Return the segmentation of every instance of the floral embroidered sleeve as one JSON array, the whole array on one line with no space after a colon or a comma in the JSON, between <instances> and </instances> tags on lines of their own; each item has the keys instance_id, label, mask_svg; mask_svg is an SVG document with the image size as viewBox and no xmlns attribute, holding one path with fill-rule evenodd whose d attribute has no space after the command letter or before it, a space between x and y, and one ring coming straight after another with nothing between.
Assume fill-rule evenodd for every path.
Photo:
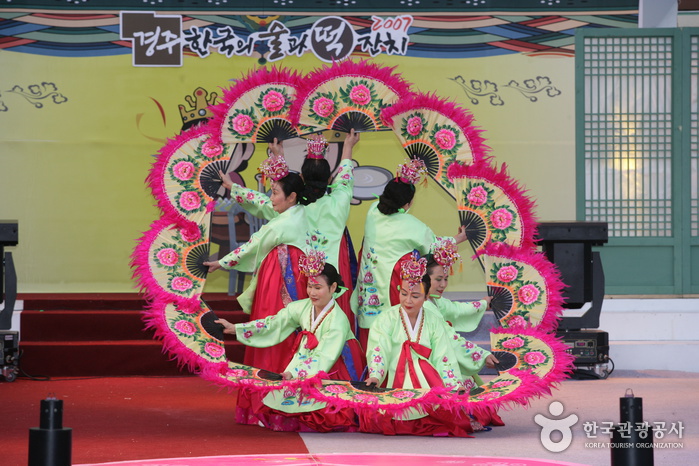
<instances>
[{"instance_id":1,"label":"floral embroidered sleeve","mask_svg":"<svg viewBox=\"0 0 699 466\"><path fill-rule=\"evenodd\" d=\"M466 377L477 374L484 366L486 357L492 353L476 345L454 331L452 336L452 340L460 370L463 377Z\"/></svg>"},{"instance_id":2,"label":"floral embroidered sleeve","mask_svg":"<svg viewBox=\"0 0 699 466\"><path fill-rule=\"evenodd\" d=\"M351 160L343 160L340 164L338 173L334 176L333 183L334 188L344 187L345 188L349 188L350 192L353 188L354 183L353 170L354 166Z\"/></svg>"},{"instance_id":3,"label":"floral embroidered sleeve","mask_svg":"<svg viewBox=\"0 0 699 466\"><path fill-rule=\"evenodd\" d=\"M430 343L432 350L432 354L430 358L431 363L442 377L443 381L445 387L451 390L458 390L463 388L463 383L461 371L459 365L459 359L457 356L454 345L449 337L449 332L457 333L450 329L445 321L435 323L434 329L431 333Z\"/></svg>"},{"instance_id":4,"label":"floral embroidered sleeve","mask_svg":"<svg viewBox=\"0 0 699 466\"><path fill-rule=\"evenodd\" d=\"M279 215L274 209L268 196L264 193L241 186L233 182L231 189L231 198L243 207L247 212L256 217L269 220Z\"/></svg>"},{"instance_id":5,"label":"floral embroidered sleeve","mask_svg":"<svg viewBox=\"0 0 699 466\"><path fill-rule=\"evenodd\" d=\"M234 269L244 272L254 272L257 268L262 260L272 249L280 244L279 236L272 221L264 226L251 236L249 240L219 260L219 264L225 269Z\"/></svg>"},{"instance_id":6,"label":"floral embroidered sleeve","mask_svg":"<svg viewBox=\"0 0 699 466\"><path fill-rule=\"evenodd\" d=\"M474 331L482 319L487 308L487 301L483 300L470 302L454 302L442 297L436 301L437 306L445 320L449 322L457 332L470 332Z\"/></svg>"},{"instance_id":7,"label":"floral embroidered sleeve","mask_svg":"<svg viewBox=\"0 0 699 466\"><path fill-rule=\"evenodd\" d=\"M278 344L287 338L299 325L299 312L294 308L287 306L274 315L269 316L265 318L243 323L235 324L237 340L246 345L261 348L269 347Z\"/></svg>"},{"instance_id":8,"label":"floral embroidered sleeve","mask_svg":"<svg viewBox=\"0 0 699 466\"><path fill-rule=\"evenodd\" d=\"M391 346L391 340L390 336L382 326L384 319L376 319L373 323L368 335L367 350L367 378L373 377L379 380L379 386L384 380L387 374L387 370L386 366L391 358L390 350Z\"/></svg>"}]
</instances>

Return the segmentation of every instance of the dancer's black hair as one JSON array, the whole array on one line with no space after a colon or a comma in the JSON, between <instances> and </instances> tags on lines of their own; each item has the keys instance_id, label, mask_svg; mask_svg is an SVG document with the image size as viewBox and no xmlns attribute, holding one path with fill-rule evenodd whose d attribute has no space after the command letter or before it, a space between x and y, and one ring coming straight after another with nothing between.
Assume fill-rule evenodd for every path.
<instances>
[{"instance_id":1,"label":"dancer's black hair","mask_svg":"<svg viewBox=\"0 0 699 466\"><path fill-rule=\"evenodd\" d=\"M396 213L401 208L412 201L415 193L415 185L396 179L391 179L386 185L382 194L379 198L378 210L385 215L390 215Z\"/></svg>"},{"instance_id":2,"label":"dancer's black hair","mask_svg":"<svg viewBox=\"0 0 699 466\"><path fill-rule=\"evenodd\" d=\"M303 163L301 171L305 187L302 196L305 200L305 205L312 203L321 198L326 193L331 173L330 166L327 160L323 159L318 159L306 158Z\"/></svg>"},{"instance_id":3,"label":"dancer's black hair","mask_svg":"<svg viewBox=\"0 0 699 466\"><path fill-rule=\"evenodd\" d=\"M297 202L303 205L307 205L303 203L302 196L305 186L303 180L299 174L294 172L291 172L284 177L283 177L276 181L280 184L280 185L285 197L289 197L292 193L296 193Z\"/></svg>"}]
</instances>

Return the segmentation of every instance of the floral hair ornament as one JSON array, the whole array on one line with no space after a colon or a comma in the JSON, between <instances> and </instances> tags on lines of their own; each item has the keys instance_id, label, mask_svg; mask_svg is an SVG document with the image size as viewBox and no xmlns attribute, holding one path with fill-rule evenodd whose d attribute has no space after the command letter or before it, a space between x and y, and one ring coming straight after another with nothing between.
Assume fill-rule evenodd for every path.
<instances>
[{"instance_id":1,"label":"floral hair ornament","mask_svg":"<svg viewBox=\"0 0 699 466\"><path fill-rule=\"evenodd\" d=\"M262 162L258 170L264 177L272 180L277 181L289 174L289 167L286 162L285 158L281 155L272 155Z\"/></svg>"},{"instance_id":2,"label":"floral hair ornament","mask_svg":"<svg viewBox=\"0 0 699 466\"><path fill-rule=\"evenodd\" d=\"M461 261L461 257L458 251L455 241L451 238L444 238L434 244L433 255L435 262L444 268L444 274L453 275L453 266L457 261Z\"/></svg>"},{"instance_id":3,"label":"floral hair ornament","mask_svg":"<svg viewBox=\"0 0 699 466\"><path fill-rule=\"evenodd\" d=\"M411 159L398 166L396 178L405 183L416 185L422 180L424 185L426 185L427 181L424 175L426 175L427 171L424 161L420 159Z\"/></svg>"},{"instance_id":4,"label":"floral hair ornament","mask_svg":"<svg viewBox=\"0 0 699 466\"><path fill-rule=\"evenodd\" d=\"M323 159L328 146L328 142L322 134L317 134L307 140L307 158L312 159Z\"/></svg>"},{"instance_id":5,"label":"floral hair ornament","mask_svg":"<svg viewBox=\"0 0 699 466\"><path fill-rule=\"evenodd\" d=\"M326 255L323 251L316 249L310 249L299 258L299 268L303 274L307 276L311 280L313 280L321 274L324 268L326 260Z\"/></svg>"},{"instance_id":6,"label":"floral hair ornament","mask_svg":"<svg viewBox=\"0 0 699 466\"><path fill-rule=\"evenodd\" d=\"M416 285L421 283L423 277L427 271L427 260L419 256L418 252L414 250L410 259L405 260L401 265L401 279L407 281L410 285L411 289ZM425 290L426 292L430 290Z\"/></svg>"}]
</instances>

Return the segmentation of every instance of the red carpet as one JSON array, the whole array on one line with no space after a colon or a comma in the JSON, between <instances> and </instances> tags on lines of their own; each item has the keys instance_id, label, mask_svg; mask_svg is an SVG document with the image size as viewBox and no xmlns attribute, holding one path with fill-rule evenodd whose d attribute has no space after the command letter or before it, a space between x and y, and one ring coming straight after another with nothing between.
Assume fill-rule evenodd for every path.
<instances>
[{"instance_id":1,"label":"red carpet","mask_svg":"<svg viewBox=\"0 0 699 466\"><path fill-rule=\"evenodd\" d=\"M28 464L29 427L38 427L40 401L52 393L64 403L63 427L72 428L72 464L180 457L255 454L263 453L305 454L309 452L297 433L275 433L260 427L239 425L234 422L235 397L219 390L196 376L181 377L145 378L137 377L34 381L21 378L12 383L0 382L0 398L2 402L2 421L0 425L0 464L11 466Z\"/></svg>"},{"instance_id":2,"label":"red carpet","mask_svg":"<svg viewBox=\"0 0 699 466\"><path fill-rule=\"evenodd\" d=\"M20 294L24 309L21 314L21 368L26 374L59 377L87 376L160 375L181 375L180 369L163 354L161 342L154 340L152 331L146 330L140 314L146 304L137 294L121 293L100 293L96 294ZM240 310L235 298L221 293L204 294L205 300L219 316L234 322L247 321L247 316ZM225 346L230 360L242 360L244 348L239 342L232 341Z\"/></svg>"}]
</instances>

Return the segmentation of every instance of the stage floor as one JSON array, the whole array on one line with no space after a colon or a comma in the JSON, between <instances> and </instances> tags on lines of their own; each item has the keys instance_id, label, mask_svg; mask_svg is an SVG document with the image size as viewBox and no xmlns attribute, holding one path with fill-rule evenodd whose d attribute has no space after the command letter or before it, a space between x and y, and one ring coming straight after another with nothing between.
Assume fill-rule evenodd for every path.
<instances>
[{"instance_id":1,"label":"stage floor","mask_svg":"<svg viewBox=\"0 0 699 466\"><path fill-rule=\"evenodd\" d=\"M0 425L3 465L27 464L29 428L39 425L39 402L51 392L64 401L64 426L73 429L72 457L74 465L157 459L158 465L177 464L205 465L194 458L219 457L213 464L225 465L231 455L248 455L230 459L234 465L250 458L250 464L335 464L412 466L413 459L421 465L437 464L517 466L570 463L597 466L610 464L610 435L607 428L619 420L619 400L629 388L643 400L644 420L658 426L663 423L654 451L655 465L696 465L699 457L699 373L651 371L616 371L607 380L567 380L549 397L533 400L529 408L517 407L500 413L507 426L475 434L474 438L388 437L379 435L355 433L312 434L277 433L255 426L239 426L233 420L234 397L196 377L134 377L33 381L21 378L12 383L0 382L4 421ZM571 429L572 441L565 450L556 454L543 443L561 441L560 433L545 433L534 417L553 430L571 415L577 416ZM549 410L552 402L559 402L564 410L555 417ZM446 455L451 458L433 458L438 464L418 455ZM149 460L130 464L156 464ZM541 461L527 464L527 459Z\"/></svg>"},{"instance_id":2,"label":"stage floor","mask_svg":"<svg viewBox=\"0 0 699 466\"><path fill-rule=\"evenodd\" d=\"M165 459L94 464L81 466L104 466L108 465L133 466L258 466L263 465L286 466L445 466L558 466L585 466L577 463L561 462L522 458L474 457L467 458L454 456L438 455L365 454L309 454L305 455L252 455Z\"/></svg>"}]
</instances>

